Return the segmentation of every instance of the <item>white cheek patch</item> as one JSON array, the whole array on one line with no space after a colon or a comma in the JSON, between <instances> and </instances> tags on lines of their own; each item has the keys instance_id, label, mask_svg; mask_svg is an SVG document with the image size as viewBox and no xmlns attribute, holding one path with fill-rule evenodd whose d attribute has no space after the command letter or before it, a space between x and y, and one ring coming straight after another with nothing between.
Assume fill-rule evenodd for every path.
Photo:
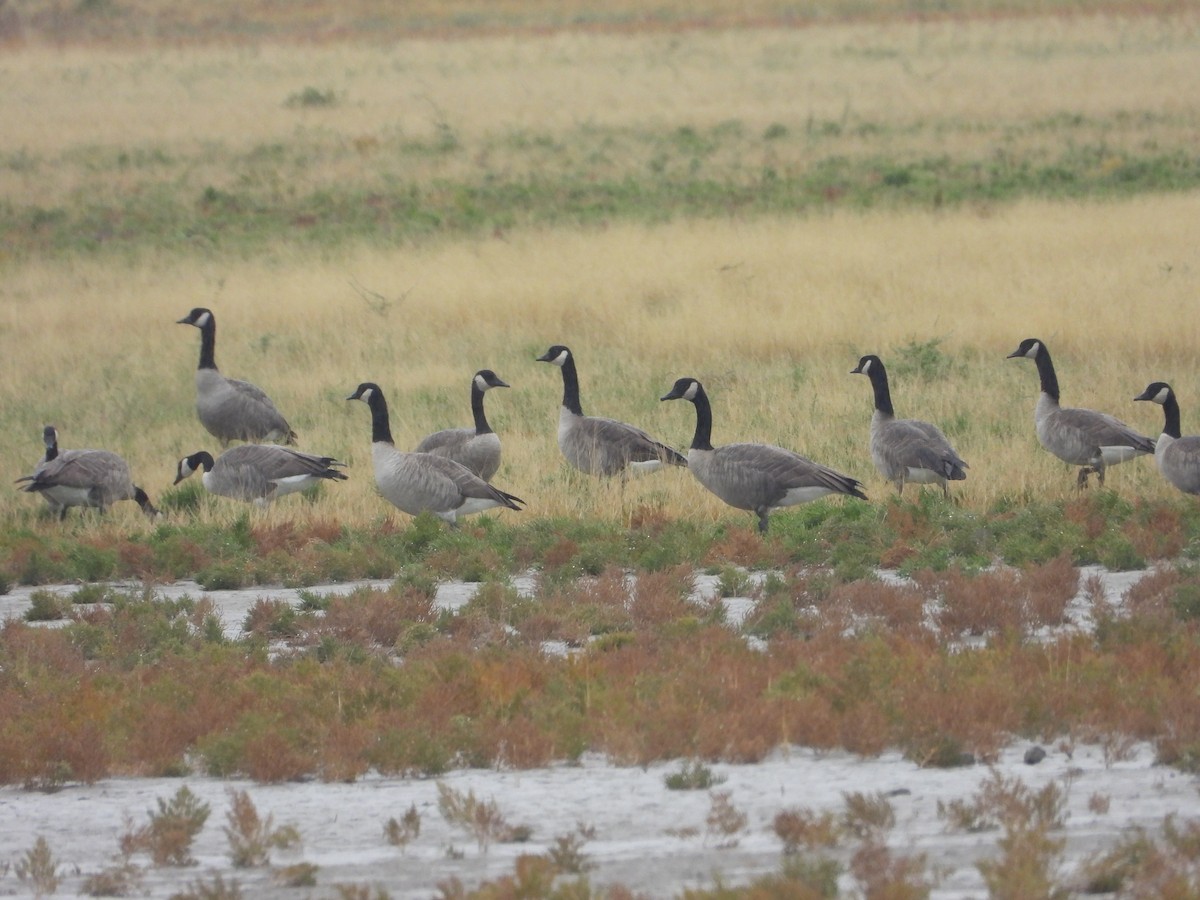
<instances>
[{"instance_id":1,"label":"white cheek patch","mask_svg":"<svg viewBox=\"0 0 1200 900\"><path fill-rule=\"evenodd\" d=\"M1165 404L1170 394L1170 388L1165 387L1160 389L1153 399L1157 404Z\"/></svg>"},{"instance_id":2,"label":"white cheek patch","mask_svg":"<svg viewBox=\"0 0 1200 900\"><path fill-rule=\"evenodd\" d=\"M869 375L870 370L873 363L869 360L865 361L861 368L861 374Z\"/></svg>"},{"instance_id":3,"label":"white cheek patch","mask_svg":"<svg viewBox=\"0 0 1200 900\"><path fill-rule=\"evenodd\" d=\"M490 386L482 376L476 375L474 379L474 383L477 389L481 391L487 391Z\"/></svg>"},{"instance_id":4,"label":"white cheek patch","mask_svg":"<svg viewBox=\"0 0 1200 900\"><path fill-rule=\"evenodd\" d=\"M360 399L364 402L369 403L374 394L374 389L368 388L362 392Z\"/></svg>"},{"instance_id":5,"label":"white cheek patch","mask_svg":"<svg viewBox=\"0 0 1200 900\"><path fill-rule=\"evenodd\" d=\"M1026 352L1025 356L1032 359L1037 357L1041 350L1041 343L1035 341L1030 347L1030 349Z\"/></svg>"},{"instance_id":6,"label":"white cheek patch","mask_svg":"<svg viewBox=\"0 0 1200 900\"><path fill-rule=\"evenodd\" d=\"M208 325L212 318L211 313L207 312L202 313L195 323L196 327L203 328Z\"/></svg>"},{"instance_id":7,"label":"white cheek patch","mask_svg":"<svg viewBox=\"0 0 1200 900\"><path fill-rule=\"evenodd\" d=\"M694 381L689 386L683 396L685 400L694 401L699 389L699 383Z\"/></svg>"},{"instance_id":8,"label":"white cheek patch","mask_svg":"<svg viewBox=\"0 0 1200 900\"><path fill-rule=\"evenodd\" d=\"M564 366L569 356L569 352L566 350L562 350L552 361L552 363L560 367Z\"/></svg>"}]
</instances>

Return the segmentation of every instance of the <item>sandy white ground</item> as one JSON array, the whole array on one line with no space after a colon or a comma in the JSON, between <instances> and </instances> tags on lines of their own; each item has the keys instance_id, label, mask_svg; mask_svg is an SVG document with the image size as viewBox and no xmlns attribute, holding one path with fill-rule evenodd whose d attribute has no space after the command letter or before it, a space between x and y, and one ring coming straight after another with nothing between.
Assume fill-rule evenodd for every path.
<instances>
[{"instance_id":1,"label":"sandy white ground","mask_svg":"<svg viewBox=\"0 0 1200 900\"><path fill-rule=\"evenodd\" d=\"M712 800L709 792L668 790L664 776L681 769L678 761L640 768L611 766L601 758L529 771L459 770L434 779L364 778L353 784L294 783L276 786L201 777L177 779L112 779L46 794L0 787L0 895L31 896L10 867L42 835L46 837L64 875L58 897L80 891L84 877L112 865L119 838L132 824L144 824L158 799L168 800L183 784L212 807L211 817L192 848L199 865L184 869L147 869L138 895L165 898L199 880L236 879L247 897L337 897L336 884L378 885L394 897L431 897L440 882L455 876L468 886L511 872L516 855L545 852L557 838L583 825L595 830L582 849L595 868L587 874L593 885L619 883L654 897L673 896L684 888L739 883L780 868L782 846L771 825L780 810L798 807L842 811L845 792L889 793L897 817L888 842L898 854L922 853L940 874L935 898L983 897L985 893L975 862L996 851L997 832L954 834L937 814L938 801L971 798L992 768L921 769L894 753L873 758L789 748L756 765L711 765L733 805L748 817L734 847L718 847L729 838L705 833ZM1063 871L1068 875L1090 854L1108 847L1135 825L1155 829L1169 813L1189 819L1197 809L1197 779L1154 764L1153 748L1138 744L1116 758L1095 746L1075 746L1072 753L1047 743L1048 757L1035 767L1024 764L1025 743L1005 749L994 768L1007 777L1018 776L1034 790L1055 779L1068 790ZM306 862L318 866L316 888L280 888L266 869L234 870L224 829L231 790L247 790L261 814L301 831L303 847L273 856L277 866ZM448 824L438 812L437 781L496 803L509 823L532 827L532 840L523 844L493 844L484 852L470 834ZM230 634L235 634L256 596L295 597L283 588L211 593ZM400 818L412 804L421 815L421 835L402 851L386 842L383 828L389 818ZM0 598L0 618L20 616L28 606L29 588ZM439 593L439 603L452 607L467 601L471 585L446 585ZM1137 575L1103 575L1114 603ZM1109 798L1107 812L1092 812L1088 802L1095 794ZM203 594L196 585L180 584L161 592ZM309 590L349 590L344 584ZM737 612L746 604L735 599L728 604Z\"/></svg>"}]
</instances>

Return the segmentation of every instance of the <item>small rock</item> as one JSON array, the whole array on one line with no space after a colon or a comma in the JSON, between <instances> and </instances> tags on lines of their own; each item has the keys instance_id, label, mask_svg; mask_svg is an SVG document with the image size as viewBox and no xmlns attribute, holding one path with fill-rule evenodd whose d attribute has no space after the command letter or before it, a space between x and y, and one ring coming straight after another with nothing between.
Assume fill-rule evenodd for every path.
<instances>
[{"instance_id":1,"label":"small rock","mask_svg":"<svg viewBox=\"0 0 1200 900\"><path fill-rule=\"evenodd\" d=\"M1043 747L1036 745L1027 750L1024 755L1024 762L1028 765L1035 765L1041 762L1047 755Z\"/></svg>"}]
</instances>

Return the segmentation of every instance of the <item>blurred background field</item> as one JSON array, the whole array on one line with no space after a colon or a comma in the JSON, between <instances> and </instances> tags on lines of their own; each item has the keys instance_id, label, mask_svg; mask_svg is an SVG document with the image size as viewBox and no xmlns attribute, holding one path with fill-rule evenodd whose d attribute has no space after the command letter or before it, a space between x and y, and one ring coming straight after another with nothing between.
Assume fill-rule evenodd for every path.
<instances>
[{"instance_id":1,"label":"blurred background field","mask_svg":"<svg viewBox=\"0 0 1200 900\"><path fill-rule=\"evenodd\" d=\"M676 470L618 488L568 473L555 445L560 375L532 359L554 342L571 345L579 361L585 411L629 420L682 448L692 436L691 408L657 401L678 375L699 376L715 401L715 441L756 440L788 446L864 479L873 498L889 495L866 454L870 385L848 374L862 353L878 352L890 368L897 411L939 422L972 466L956 495L980 512L1004 498L1069 498L1074 477L1036 446L1031 419L1038 384L1031 364L1003 359L1026 336L1043 337L1058 363L1064 402L1101 408L1157 435L1159 409L1131 400L1152 379L1175 384L1188 430L1200 399L1196 298L1200 292L1200 66L1195 13L1171 7L1079 15L1079 6L965 5L933 18L833 5L800 21L786 5L744 6L734 22L704 8L609 6L601 13L535 5L413 7L372 29L369 8L302 5L284 25L267 6L163 7L112 2L67 8L28 2L0 65L0 460L11 479L32 470L43 423L58 425L63 447L101 446L124 453L154 499L167 494L178 457L214 445L193 416L197 332L172 324L195 305L216 311L218 365L271 393L307 448L349 461L351 479L310 502L289 497L272 514L369 523L391 511L372 491L367 410L343 400L361 380L379 381L392 405L397 443L409 447L430 430L468 423L467 382L476 368L493 367L514 389L488 394L488 413L506 448L497 484L530 501L524 519L554 514L619 518L638 505L670 517L739 518ZM1115 469L1109 483L1124 496L1172 498L1146 459ZM0 521L32 528L40 503L13 490L0 497ZM214 500L198 513L221 520L242 510ZM141 528L133 504L116 519Z\"/></svg>"}]
</instances>

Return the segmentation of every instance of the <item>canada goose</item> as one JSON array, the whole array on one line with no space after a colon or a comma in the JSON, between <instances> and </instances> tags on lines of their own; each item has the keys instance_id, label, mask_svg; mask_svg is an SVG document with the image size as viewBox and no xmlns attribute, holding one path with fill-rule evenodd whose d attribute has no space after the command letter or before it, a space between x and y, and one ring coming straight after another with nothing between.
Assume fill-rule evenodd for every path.
<instances>
[{"instance_id":1,"label":"canada goose","mask_svg":"<svg viewBox=\"0 0 1200 900\"><path fill-rule=\"evenodd\" d=\"M559 448L567 461L585 473L601 476L624 474L629 470L647 472L656 470L665 464L684 466L688 464L685 457L673 449L657 441L644 431L632 425L611 419L584 415L580 403L578 378L574 358L569 348L555 344L536 360L561 367L564 389L558 429Z\"/></svg>"},{"instance_id":2,"label":"canada goose","mask_svg":"<svg viewBox=\"0 0 1200 900\"><path fill-rule=\"evenodd\" d=\"M1036 437L1044 448L1068 464L1081 466L1076 482L1080 489L1087 487L1089 473L1097 474L1100 485L1104 485L1106 468L1141 455L1154 452L1154 442L1110 415L1089 409L1061 407L1058 382L1049 352L1043 342L1034 338L1027 338L1007 358L1029 358L1035 361L1040 379L1041 392L1035 408Z\"/></svg>"},{"instance_id":3,"label":"canada goose","mask_svg":"<svg viewBox=\"0 0 1200 900\"><path fill-rule=\"evenodd\" d=\"M105 511L110 504L124 500L134 500L148 517L155 518L158 514L145 491L132 483L129 467L125 460L116 454L106 450L84 449L60 451L57 446L57 433L51 425L44 429L46 455L32 474L17 479L17 483L25 483L21 490L41 494L61 521L71 507L92 507Z\"/></svg>"},{"instance_id":4,"label":"canada goose","mask_svg":"<svg viewBox=\"0 0 1200 900\"><path fill-rule=\"evenodd\" d=\"M1165 419L1162 433L1157 439L1154 452L1156 464L1161 474L1178 489L1189 494L1200 494L1200 435L1181 436L1179 406L1172 388L1165 382L1153 382L1134 401L1151 401L1162 405Z\"/></svg>"},{"instance_id":5,"label":"canada goose","mask_svg":"<svg viewBox=\"0 0 1200 900\"><path fill-rule=\"evenodd\" d=\"M215 460L207 451L199 451L180 460L174 484L178 484L199 469L203 469L202 483L212 494L265 506L273 500L290 493L301 491L321 480L346 480L347 476L332 467L345 465L330 457L323 457L272 444L244 444L226 450Z\"/></svg>"},{"instance_id":6,"label":"canada goose","mask_svg":"<svg viewBox=\"0 0 1200 900\"><path fill-rule=\"evenodd\" d=\"M195 308L176 323L196 326L202 332L199 362L195 377L198 418L207 431L219 440L223 448L235 440L249 442L271 441L294 445L296 435L270 399L260 388L246 381L227 378L218 371L215 361L215 316L207 308Z\"/></svg>"},{"instance_id":7,"label":"canada goose","mask_svg":"<svg viewBox=\"0 0 1200 900\"><path fill-rule=\"evenodd\" d=\"M870 451L873 463L881 475L894 483L901 495L906 482L921 484L940 484L946 499L950 497L948 480L965 480L967 463L959 457L941 430L931 423L920 420L895 418L886 370L878 355L862 356L852 374L864 374L869 378L874 392L875 410L870 425Z\"/></svg>"},{"instance_id":8,"label":"canada goose","mask_svg":"<svg viewBox=\"0 0 1200 900\"><path fill-rule=\"evenodd\" d=\"M426 436L415 448L415 452L427 452L448 458L460 463L484 480L488 482L498 469L501 461L501 446L499 438L488 424L484 410L484 393L492 388L510 386L489 369L477 371L472 379L471 394L471 406L474 418L474 427L445 429Z\"/></svg>"},{"instance_id":9,"label":"canada goose","mask_svg":"<svg viewBox=\"0 0 1200 900\"><path fill-rule=\"evenodd\" d=\"M699 482L729 505L754 512L758 518L758 530L765 534L768 529L768 515L772 510L808 502L829 494L840 493L867 500L859 481L783 448L765 444L745 443L730 444L715 448L711 444L712 413L708 398L699 380L684 377L677 380L671 391L660 400L687 399L694 404L696 412L696 429L687 457L688 467Z\"/></svg>"},{"instance_id":10,"label":"canada goose","mask_svg":"<svg viewBox=\"0 0 1200 900\"><path fill-rule=\"evenodd\" d=\"M372 455L376 484L383 497L402 511L415 516L428 510L452 525L457 525L457 517L497 507L502 507L519 511L524 501L491 485L459 463L445 457L423 452L405 452L396 449L391 435L387 405L382 390L375 383L362 383L346 400L363 400L372 412Z\"/></svg>"}]
</instances>

